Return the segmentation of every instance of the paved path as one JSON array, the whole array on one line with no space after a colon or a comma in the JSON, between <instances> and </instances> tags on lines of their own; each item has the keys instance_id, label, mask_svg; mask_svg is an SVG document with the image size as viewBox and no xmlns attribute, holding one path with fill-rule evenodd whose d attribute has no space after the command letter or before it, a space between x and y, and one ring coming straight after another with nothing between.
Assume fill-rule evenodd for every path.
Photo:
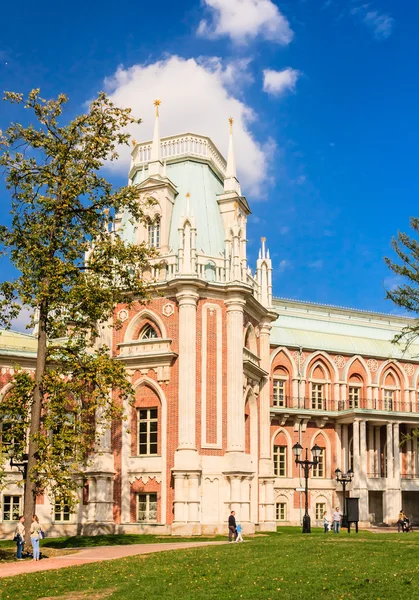
<instances>
[{"instance_id":1,"label":"paved path","mask_svg":"<svg viewBox=\"0 0 419 600\"><path fill-rule=\"evenodd\" d=\"M171 550L193 548L210 545L218 545L228 543L222 541L220 542L183 542L169 543L147 544L139 544L120 546L107 546L82 549L77 553L44 559L39 561L34 561L30 559L13 563L8 563L0 565L0 577L8 577L22 574L63 568L108 560L112 560L130 556L152 553Z\"/></svg>"}]
</instances>

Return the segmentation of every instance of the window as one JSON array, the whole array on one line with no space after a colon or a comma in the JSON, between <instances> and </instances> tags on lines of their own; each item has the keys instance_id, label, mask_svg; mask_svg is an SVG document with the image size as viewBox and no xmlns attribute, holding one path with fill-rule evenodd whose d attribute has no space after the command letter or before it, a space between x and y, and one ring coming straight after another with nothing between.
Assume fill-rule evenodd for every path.
<instances>
[{"instance_id":1,"label":"window","mask_svg":"<svg viewBox=\"0 0 419 600\"><path fill-rule=\"evenodd\" d=\"M325 450L326 449L322 448L319 456L317 465L313 467L312 476L315 478L324 478L325 476Z\"/></svg>"},{"instance_id":2,"label":"window","mask_svg":"<svg viewBox=\"0 0 419 600\"><path fill-rule=\"evenodd\" d=\"M160 218L156 217L154 221L149 220L147 224L148 234L148 246L151 248L160 248Z\"/></svg>"},{"instance_id":3,"label":"window","mask_svg":"<svg viewBox=\"0 0 419 600\"><path fill-rule=\"evenodd\" d=\"M312 386L312 409L314 409L321 410L325 408L324 405L324 385L322 384L317 384L313 383Z\"/></svg>"},{"instance_id":4,"label":"window","mask_svg":"<svg viewBox=\"0 0 419 600\"><path fill-rule=\"evenodd\" d=\"M349 387L349 408L353 409L354 408L359 408L360 394L360 388L358 387Z\"/></svg>"},{"instance_id":5,"label":"window","mask_svg":"<svg viewBox=\"0 0 419 600\"><path fill-rule=\"evenodd\" d=\"M137 507L137 522L152 522L157 520L157 493L150 493L148 494L138 494Z\"/></svg>"},{"instance_id":6,"label":"window","mask_svg":"<svg viewBox=\"0 0 419 600\"><path fill-rule=\"evenodd\" d=\"M273 383L273 406L278 407L286 407L285 398L285 391L286 381L281 379L274 378Z\"/></svg>"},{"instance_id":7,"label":"window","mask_svg":"<svg viewBox=\"0 0 419 600\"><path fill-rule=\"evenodd\" d=\"M56 499L54 510L54 521L57 522L69 522L70 520L70 509L68 505L66 504L61 504L61 502L60 501Z\"/></svg>"},{"instance_id":8,"label":"window","mask_svg":"<svg viewBox=\"0 0 419 600\"><path fill-rule=\"evenodd\" d=\"M3 498L3 521L17 521L21 513L21 496L17 495L4 495Z\"/></svg>"},{"instance_id":9,"label":"window","mask_svg":"<svg viewBox=\"0 0 419 600\"><path fill-rule=\"evenodd\" d=\"M142 330L140 334L140 338L141 340L148 339L157 339L158 335L155 329L149 324L147 324Z\"/></svg>"},{"instance_id":10,"label":"window","mask_svg":"<svg viewBox=\"0 0 419 600\"><path fill-rule=\"evenodd\" d=\"M287 446L274 446L274 474L278 477L287 477Z\"/></svg>"},{"instance_id":11,"label":"window","mask_svg":"<svg viewBox=\"0 0 419 600\"><path fill-rule=\"evenodd\" d=\"M321 520L326 512L326 504L322 502L318 502L315 506L315 516L316 520Z\"/></svg>"},{"instance_id":12,"label":"window","mask_svg":"<svg viewBox=\"0 0 419 600\"><path fill-rule=\"evenodd\" d=\"M158 408L152 408L150 409L138 409L137 413L138 415L138 452L140 456L151 455L158 455Z\"/></svg>"},{"instance_id":13,"label":"window","mask_svg":"<svg viewBox=\"0 0 419 600\"><path fill-rule=\"evenodd\" d=\"M390 411L393 410L393 405L394 391L392 390L384 390L384 410Z\"/></svg>"},{"instance_id":14,"label":"window","mask_svg":"<svg viewBox=\"0 0 419 600\"><path fill-rule=\"evenodd\" d=\"M287 506L285 502L279 502L281 503L276 503L276 520L279 521L286 521L287 517Z\"/></svg>"}]
</instances>

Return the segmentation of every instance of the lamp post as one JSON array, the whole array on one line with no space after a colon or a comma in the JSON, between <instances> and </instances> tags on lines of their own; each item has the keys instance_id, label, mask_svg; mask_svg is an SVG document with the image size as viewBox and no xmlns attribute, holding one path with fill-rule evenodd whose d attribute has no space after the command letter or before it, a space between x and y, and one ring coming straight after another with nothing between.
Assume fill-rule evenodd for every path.
<instances>
[{"instance_id":1,"label":"lamp post","mask_svg":"<svg viewBox=\"0 0 419 600\"><path fill-rule=\"evenodd\" d=\"M342 527L348 527L348 520L346 506L346 484L351 483L354 473L352 469L348 469L347 473L343 473L338 467L335 471L336 479L337 482L342 484L343 490L343 508L342 523Z\"/></svg>"},{"instance_id":2,"label":"lamp post","mask_svg":"<svg viewBox=\"0 0 419 600\"><path fill-rule=\"evenodd\" d=\"M308 510L308 484L309 472L312 467L318 465L321 448L316 445L311 449L313 461L308 460L308 452L306 448L305 459L301 461L300 457L303 450L302 446L297 442L292 449L295 456L295 463L301 465L303 469L305 481L305 513L303 519L303 526L302 533L311 533L311 522Z\"/></svg>"}]
</instances>

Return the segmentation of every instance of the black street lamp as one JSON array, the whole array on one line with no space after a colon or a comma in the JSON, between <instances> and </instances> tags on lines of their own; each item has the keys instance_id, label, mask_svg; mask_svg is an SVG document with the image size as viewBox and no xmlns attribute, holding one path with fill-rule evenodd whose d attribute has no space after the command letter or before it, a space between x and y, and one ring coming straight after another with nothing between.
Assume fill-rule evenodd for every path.
<instances>
[{"instance_id":1,"label":"black street lamp","mask_svg":"<svg viewBox=\"0 0 419 600\"><path fill-rule=\"evenodd\" d=\"M318 465L320 455L322 450L319 446L315 445L311 450L313 458L313 461L308 460L308 452L306 448L306 455L304 461L299 458L303 450L302 446L297 442L292 449L295 456L295 463L302 465L305 479L305 513L303 519L303 526L302 533L311 533L311 522L308 510L308 484L309 472L312 467Z\"/></svg>"},{"instance_id":2,"label":"black street lamp","mask_svg":"<svg viewBox=\"0 0 419 600\"><path fill-rule=\"evenodd\" d=\"M346 505L346 484L351 483L354 473L352 469L348 469L347 473L343 473L338 467L335 471L336 479L337 482L342 484L343 490L343 508L342 523L342 527L348 527L348 521Z\"/></svg>"}]
</instances>

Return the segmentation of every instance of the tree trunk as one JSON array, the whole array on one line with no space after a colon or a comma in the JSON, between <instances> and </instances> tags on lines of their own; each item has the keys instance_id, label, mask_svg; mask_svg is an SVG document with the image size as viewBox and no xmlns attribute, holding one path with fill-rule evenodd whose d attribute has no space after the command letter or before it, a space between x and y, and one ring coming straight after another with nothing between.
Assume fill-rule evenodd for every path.
<instances>
[{"instance_id":1,"label":"tree trunk","mask_svg":"<svg viewBox=\"0 0 419 600\"><path fill-rule=\"evenodd\" d=\"M32 481L31 474L37 462L37 443L33 440L33 436L39 431L41 418L42 404L42 393L41 386L46 367L47 343L46 323L48 314L47 304L44 300L40 305L38 338L36 368L35 373L33 397L31 409L29 441L28 446L28 460L26 474L24 500L25 536L26 544L31 546L30 539L30 528L36 508L36 482Z\"/></svg>"}]
</instances>

